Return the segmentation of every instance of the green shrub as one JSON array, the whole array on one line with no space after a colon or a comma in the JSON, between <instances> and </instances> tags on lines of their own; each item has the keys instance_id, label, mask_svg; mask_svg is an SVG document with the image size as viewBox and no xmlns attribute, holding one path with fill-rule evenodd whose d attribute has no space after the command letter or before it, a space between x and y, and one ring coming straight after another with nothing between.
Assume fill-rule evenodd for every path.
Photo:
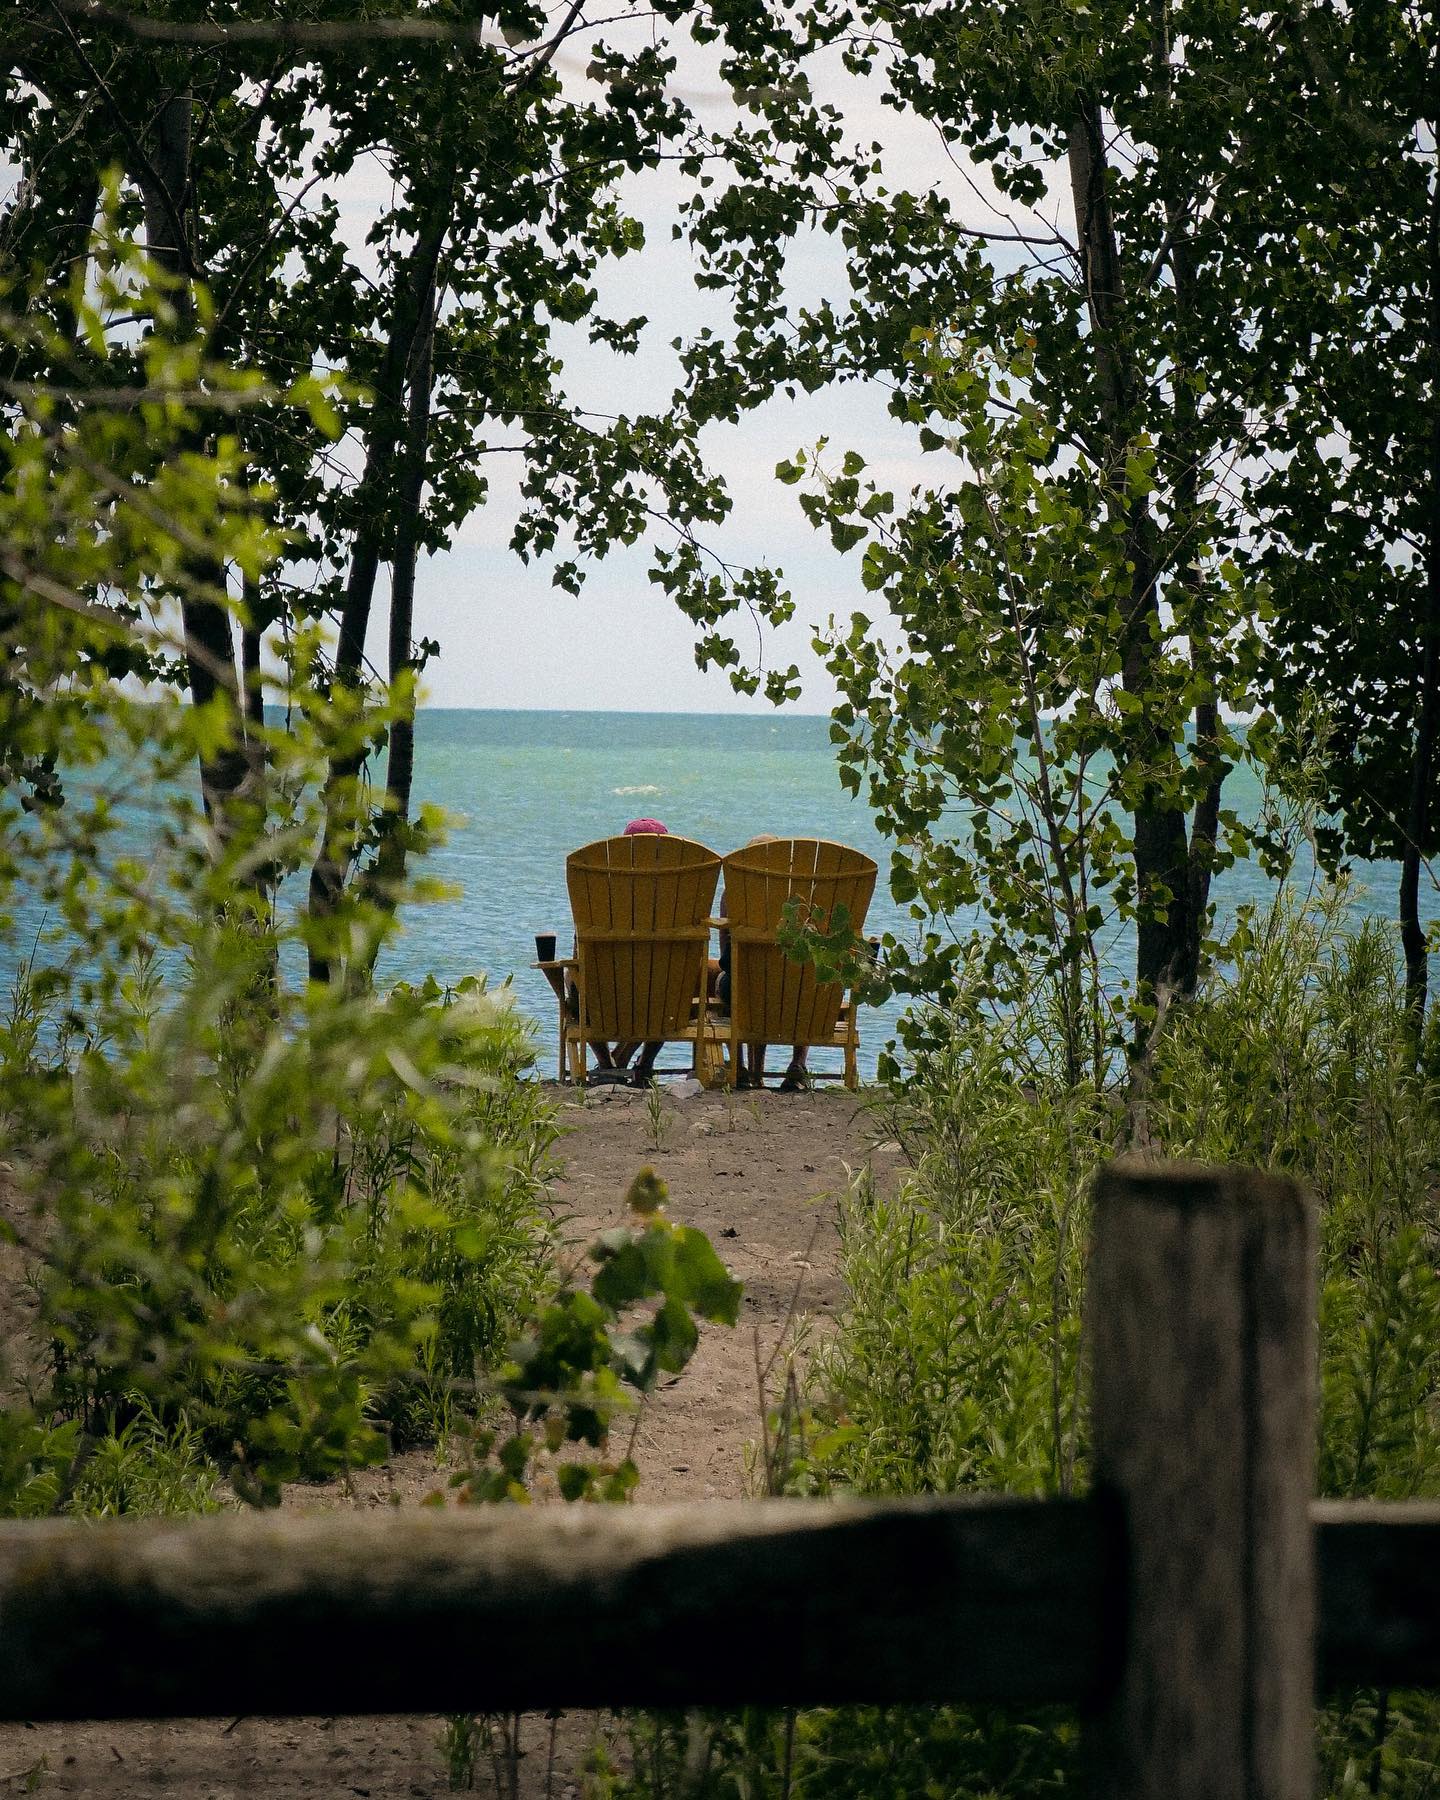
<instances>
[{"instance_id":1,"label":"green shrub","mask_svg":"<svg viewBox=\"0 0 1440 1800\"><path fill-rule=\"evenodd\" d=\"M219 1472L206 1452L202 1434L193 1428L182 1410L169 1425L163 1422L146 1401L140 1400L127 1421L102 1435L77 1470L67 1510L90 1518L134 1514L168 1516L212 1512L221 1504Z\"/></svg>"},{"instance_id":2,"label":"green shrub","mask_svg":"<svg viewBox=\"0 0 1440 1800\"><path fill-rule=\"evenodd\" d=\"M37 1270L40 1328L48 1343L47 1417L75 1420L91 1438L141 1403L168 1424L182 1410L247 1497L272 1497L282 1479L336 1473L383 1456L388 1438L434 1434L455 1391L472 1394L542 1290L548 1245L539 1196L554 1125L537 1087L520 1079L529 1059L528 1035L508 1007L471 982L459 994L400 989L387 996L273 992L264 1017L241 1026L247 973L243 957L202 970L194 958L185 990L162 1011L110 1015L103 1045L83 1049L70 1068L39 1068L8 1086L28 1147L23 1173L31 1205L20 1228Z\"/></svg>"},{"instance_id":3,"label":"green shrub","mask_svg":"<svg viewBox=\"0 0 1440 1800\"><path fill-rule=\"evenodd\" d=\"M1269 910L1243 912L1222 961L1192 1005L1173 1008L1130 1092L1073 1089L1057 1076L1041 993L1005 1017L963 1006L925 1021L915 1076L878 1109L876 1134L902 1142L913 1165L893 1197L881 1199L862 1175L841 1202L842 1264L850 1305L813 1363L809 1407L775 1421L793 1440L780 1462L789 1492L888 1495L975 1488L1034 1494L1084 1490L1087 1451L1080 1351L1089 1191L1100 1160L1136 1141L1164 1154L1246 1163L1303 1179L1319 1202L1321 1240L1319 1486L1324 1494L1391 1497L1440 1494L1440 1095L1412 1063L1395 942L1380 925L1345 926L1345 895L1332 889L1301 902L1284 890ZM1074 1715L944 1707L827 1710L704 1723L708 1750L698 1766L674 1722L641 1720L634 1777L607 1791L648 1794L985 1797L1085 1790ZM1440 1702L1433 1696L1363 1693L1319 1714L1320 1794L1378 1793L1417 1800L1440 1783Z\"/></svg>"},{"instance_id":4,"label":"green shrub","mask_svg":"<svg viewBox=\"0 0 1440 1800\"><path fill-rule=\"evenodd\" d=\"M0 345L83 375L93 403L76 409L67 384L34 390L25 418L0 448L0 528L25 574L5 576L0 651L14 677L0 697L0 955L15 974L0 1031L0 1116L20 1183L10 1223L38 1296L37 1341L16 1371L0 1449L0 1508L130 1510L163 1502L130 1474L138 1443L159 1463L191 1444L208 1474L176 1476L163 1493L211 1494L222 1472L245 1499L272 1500L284 1479L334 1474L381 1457L392 1442L445 1431L454 1405L470 1407L547 1282L548 1235L539 1198L555 1124L526 1072L532 1053L522 1022L479 981L375 993L370 973L400 904L437 893L421 876L377 882L373 756L414 702L410 683L357 695L335 686L322 623L297 615L272 643L262 708L215 672L215 696L189 705L190 651L181 605L209 608L225 633L253 620L216 571L252 588L286 549L264 487L251 484L240 428L252 406L338 430L327 383L308 377L284 391L209 356L202 294L193 341L178 342L171 280L128 241L109 182L92 282L72 284L76 342L62 341L40 314L0 316ZM343 891L312 917L299 888L322 834L346 849ZM407 827L419 849L442 823L425 808ZM118 338L104 323L117 310L143 326ZM329 967L336 979L302 986L305 967Z\"/></svg>"}]
</instances>

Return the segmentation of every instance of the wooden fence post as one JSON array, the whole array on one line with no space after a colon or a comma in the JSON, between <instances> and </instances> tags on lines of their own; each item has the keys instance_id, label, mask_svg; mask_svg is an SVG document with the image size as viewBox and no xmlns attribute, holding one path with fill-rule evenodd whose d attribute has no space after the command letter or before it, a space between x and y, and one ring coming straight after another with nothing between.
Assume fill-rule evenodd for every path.
<instances>
[{"instance_id":1,"label":"wooden fence post","mask_svg":"<svg viewBox=\"0 0 1440 1800\"><path fill-rule=\"evenodd\" d=\"M1315 1307L1312 1209L1295 1185L1251 1172L1124 1160L1105 1169L1098 1184L1088 1302L1094 1359L1095 1486L1118 1507L1127 1543L1128 1568L1122 1673L1097 1735L1105 1794L1117 1800L1310 1800L1312 1763L1315 1615L1312 1531Z\"/></svg>"}]
</instances>

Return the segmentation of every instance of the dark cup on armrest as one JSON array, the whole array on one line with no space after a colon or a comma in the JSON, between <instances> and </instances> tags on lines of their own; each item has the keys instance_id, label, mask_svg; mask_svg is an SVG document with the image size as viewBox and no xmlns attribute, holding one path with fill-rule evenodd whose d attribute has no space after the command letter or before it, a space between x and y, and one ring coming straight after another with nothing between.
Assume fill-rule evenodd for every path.
<instances>
[{"instance_id":1,"label":"dark cup on armrest","mask_svg":"<svg viewBox=\"0 0 1440 1800\"><path fill-rule=\"evenodd\" d=\"M537 961L542 962L551 962L556 959L557 937L554 933L534 935Z\"/></svg>"}]
</instances>

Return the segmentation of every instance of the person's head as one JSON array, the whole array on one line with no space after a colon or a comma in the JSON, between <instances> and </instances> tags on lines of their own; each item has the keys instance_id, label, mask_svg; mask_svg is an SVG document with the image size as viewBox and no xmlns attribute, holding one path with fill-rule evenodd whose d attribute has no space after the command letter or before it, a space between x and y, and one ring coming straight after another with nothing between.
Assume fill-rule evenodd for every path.
<instances>
[{"instance_id":1,"label":"person's head","mask_svg":"<svg viewBox=\"0 0 1440 1800\"><path fill-rule=\"evenodd\" d=\"M747 840L745 847L753 847L780 841L776 834L760 833Z\"/></svg>"},{"instance_id":2,"label":"person's head","mask_svg":"<svg viewBox=\"0 0 1440 1800\"><path fill-rule=\"evenodd\" d=\"M667 827L661 822L652 818L638 818L628 822L624 828L623 835L668 835Z\"/></svg>"}]
</instances>

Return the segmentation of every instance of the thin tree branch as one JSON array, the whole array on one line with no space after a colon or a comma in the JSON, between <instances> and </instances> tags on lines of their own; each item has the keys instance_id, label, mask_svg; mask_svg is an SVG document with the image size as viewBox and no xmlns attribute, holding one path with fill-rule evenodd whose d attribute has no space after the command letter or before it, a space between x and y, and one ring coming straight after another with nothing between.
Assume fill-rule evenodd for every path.
<instances>
[{"instance_id":1,"label":"thin tree branch","mask_svg":"<svg viewBox=\"0 0 1440 1800\"><path fill-rule=\"evenodd\" d=\"M108 82L88 55L66 16L75 0L49 0L50 9L58 19L76 56L89 77L104 99L131 151L160 196L174 236L176 253L186 274L193 279L203 279L203 272L195 262L184 225L182 202L173 195L134 130L127 116L116 100Z\"/></svg>"}]
</instances>

